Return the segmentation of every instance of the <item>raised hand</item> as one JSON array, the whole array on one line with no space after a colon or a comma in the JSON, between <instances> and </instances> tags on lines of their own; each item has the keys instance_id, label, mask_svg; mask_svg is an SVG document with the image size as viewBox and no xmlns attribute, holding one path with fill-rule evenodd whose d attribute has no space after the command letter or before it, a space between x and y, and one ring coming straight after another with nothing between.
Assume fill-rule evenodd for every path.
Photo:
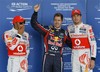
<instances>
[{"instance_id":1,"label":"raised hand","mask_svg":"<svg viewBox=\"0 0 100 72\"><path fill-rule=\"evenodd\" d=\"M34 7L34 11L37 12L39 11L40 7L39 3L38 5L37 3Z\"/></svg>"}]
</instances>

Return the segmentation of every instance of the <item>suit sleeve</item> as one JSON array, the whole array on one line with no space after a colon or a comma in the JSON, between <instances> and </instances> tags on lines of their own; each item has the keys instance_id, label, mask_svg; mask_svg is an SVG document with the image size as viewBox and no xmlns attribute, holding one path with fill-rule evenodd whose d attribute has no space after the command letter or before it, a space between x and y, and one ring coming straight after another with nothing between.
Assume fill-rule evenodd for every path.
<instances>
[{"instance_id":1,"label":"suit sleeve","mask_svg":"<svg viewBox=\"0 0 100 72\"><path fill-rule=\"evenodd\" d=\"M30 52L30 48L28 47L30 47L29 38L29 34L27 34L27 51L26 49L27 53L26 57L28 58L28 56Z\"/></svg>"},{"instance_id":2,"label":"suit sleeve","mask_svg":"<svg viewBox=\"0 0 100 72\"><path fill-rule=\"evenodd\" d=\"M10 50L14 50L18 45L20 41L21 37L20 33L19 35L18 33L14 38L9 34L11 33L6 33L8 32L4 33L4 40L6 44L6 45Z\"/></svg>"},{"instance_id":3,"label":"suit sleeve","mask_svg":"<svg viewBox=\"0 0 100 72\"><path fill-rule=\"evenodd\" d=\"M44 35L49 31L43 27L43 26L38 23L37 18L38 13L36 12L34 12L31 18L31 24L32 28L33 28L37 31L43 35Z\"/></svg>"},{"instance_id":4,"label":"suit sleeve","mask_svg":"<svg viewBox=\"0 0 100 72\"><path fill-rule=\"evenodd\" d=\"M95 60L96 56L97 47L95 38L92 27L90 26L89 25L88 33L88 37L91 49L91 59L94 60Z\"/></svg>"},{"instance_id":5,"label":"suit sleeve","mask_svg":"<svg viewBox=\"0 0 100 72\"><path fill-rule=\"evenodd\" d=\"M68 47L72 48L72 44L71 39L69 36L69 34L66 30L65 33L64 41L68 46Z\"/></svg>"}]
</instances>

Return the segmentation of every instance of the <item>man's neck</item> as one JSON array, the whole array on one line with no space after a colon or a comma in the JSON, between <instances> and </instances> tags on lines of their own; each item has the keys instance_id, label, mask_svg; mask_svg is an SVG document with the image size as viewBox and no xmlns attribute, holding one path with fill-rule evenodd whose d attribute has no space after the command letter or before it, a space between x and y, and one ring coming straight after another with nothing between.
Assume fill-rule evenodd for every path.
<instances>
[{"instance_id":1,"label":"man's neck","mask_svg":"<svg viewBox=\"0 0 100 72\"><path fill-rule=\"evenodd\" d=\"M79 25L83 22L78 22L80 23L74 23L75 25Z\"/></svg>"}]
</instances>

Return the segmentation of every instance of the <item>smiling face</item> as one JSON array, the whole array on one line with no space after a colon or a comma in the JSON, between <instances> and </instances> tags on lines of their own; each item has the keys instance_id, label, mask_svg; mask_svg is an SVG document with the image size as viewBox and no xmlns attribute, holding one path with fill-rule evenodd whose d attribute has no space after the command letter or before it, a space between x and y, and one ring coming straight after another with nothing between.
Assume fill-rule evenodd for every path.
<instances>
[{"instance_id":1,"label":"smiling face","mask_svg":"<svg viewBox=\"0 0 100 72\"><path fill-rule=\"evenodd\" d=\"M55 16L54 21L54 27L59 28L61 27L62 21L61 17L59 16Z\"/></svg>"},{"instance_id":2,"label":"smiling face","mask_svg":"<svg viewBox=\"0 0 100 72\"><path fill-rule=\"evenodd\" d=\"M62 24L63 20L63 15L60 13L56 13L54 16L54 27L56 28L60 28Z\"/></svg>"},{"instance_id":3,"label":"smiling face","mask_svg":"<svg viewBox=\"0 0 100 72\"><path fill-rule=\"evenodd\" d=\"M76 14L72 16L72 19L75 25L82 23L81 22L82 16L80 14Z\"/></svg>"}]
</instances>

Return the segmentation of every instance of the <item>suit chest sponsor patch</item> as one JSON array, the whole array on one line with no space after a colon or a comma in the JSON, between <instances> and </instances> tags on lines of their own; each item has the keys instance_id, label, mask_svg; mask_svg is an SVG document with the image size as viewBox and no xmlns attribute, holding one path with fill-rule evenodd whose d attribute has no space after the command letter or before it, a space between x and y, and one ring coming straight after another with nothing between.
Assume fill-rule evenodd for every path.
<instances>
[{"instance_id":1,"label":"suit chest sponsor patch","mask_svg":"<svg viewBox=\"0 0 100 72\"><path fill-rule=\"evenodd\" d=\"M75 33L75 28L73 26L70 30L70 33Z\"/></svg>"},{"instance_id":2,"label":"suit chest sponsor patch","mask_svg":"<svg viewBox=\"0 0 100 72\"><path fill-rule=\"evenodd\" d=\"M86 33L86 28L80 28L79 31L81 33Z\"/></svg>"}]
</instances>

